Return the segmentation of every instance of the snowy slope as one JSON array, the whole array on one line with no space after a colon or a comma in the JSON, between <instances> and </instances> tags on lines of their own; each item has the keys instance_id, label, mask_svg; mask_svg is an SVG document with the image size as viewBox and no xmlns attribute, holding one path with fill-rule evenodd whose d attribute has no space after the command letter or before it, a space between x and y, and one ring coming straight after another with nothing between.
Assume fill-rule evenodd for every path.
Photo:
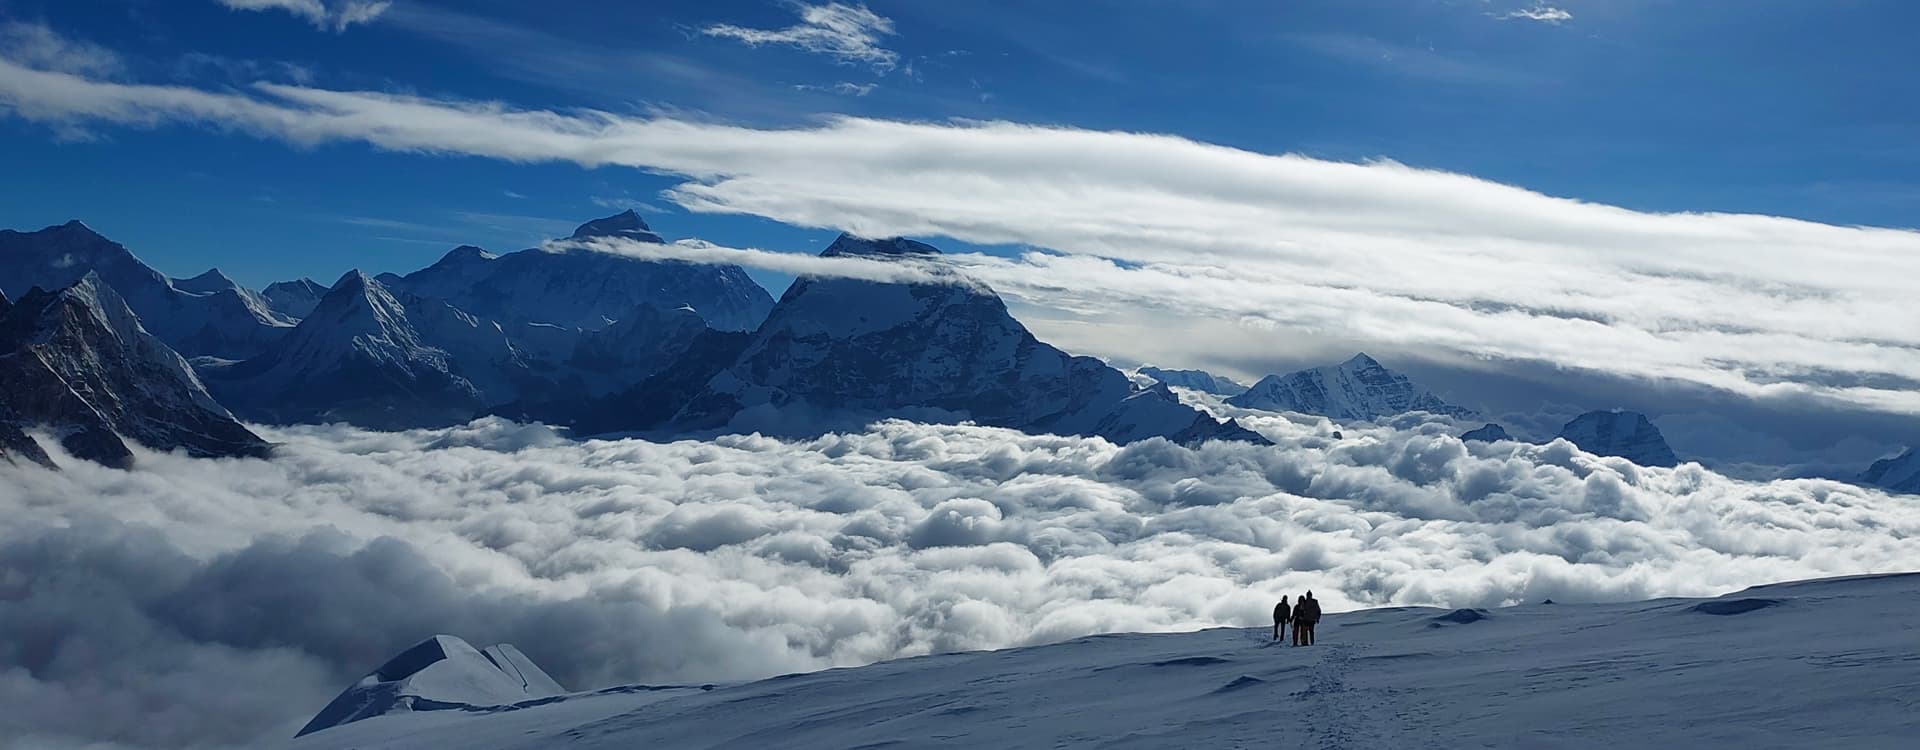
<instances>
[{"instance_id":1,"label":"snowy slope","mask_svg":"<svg viewBox=\"0 0 1920 750\"><path fill-rule=\"evenodd\" d=\"M159 450L182 449L195 456L265 456L269 445L237 422L227 410L215 402L183 358L146 331L124 301L95 274L89 273L72 285L59 291L34 290L15 303L0 306L0 421L43 428L59 436L61 444L74 456L114 466L128 466L133 458L122 439L129 439Z\"/></svg>"},{"instance_id":2,"label":"snowy slope","mask_svg":"<svg viewBox=\"0 0 1920 750\"><path fill-rule=\"evenodd\" d=\"M1093 358L1071 356L1034 338L991 290L945 266L923 262L923 270L949 278L951 283L897 283L805 275L794 283L730 365L711 378L674 418L682 429L803 430L844 414L905 415L931 421L971 420L981 424L1058 434L1099 435L1121 443L1161 436L1187 442L1211 438L1260 439L1230 422L1224 425L1184 404L1164 386L1142 389L1122 373ZM843 234L822 253L823 257L856 256L909 264L939 254L935 248L906 238L866 239Z\"/></svg>"},{"instance_id":3,"label":"snowy slope","mask_svg":"<svg viewBox=\"0 0 1920 750\"><path fill-rule=\"evenodd\" d=\"M1404 376L1388 369L1366 354L1361 353L1338 365L1307 369L1284 375L1269 375L1241 394L1228 399L1228 403L1238 407L1319 415L1338 420L1368 420L1414 411L1464 418L1475 416L1471 410L1449 404Z\"/></svg>"},{"instance_id":4,"label":"snowy slope","mask_svg":"<svg viewBox=\"0 0 1920 750\"><path fill-rule=\"evenodd\" d=\"M1151 366L1138 367L1137 373L1169 386L1189 389L1226 396L1233 396L1247 391L1247 386L1226 377L1195 369L1168 369Z\"/></svg>"},{"instance_id":5,"label":"snowy slope","mask_svg":"<svg viewBox=\"0 0 1920 750\"><path fill-rule=\"evenodd\" d=\"M293 321L273 311L259 298L216 271L176 283L140 261L123 246L105 238L78 221L27 233L0 229L0 290L18 299L34 286L50 290L65 288L92 271L117 291L150 331L170 347L187 356L207 355L238 359L256 354L290 331Z\"/></svg>"},{"instance_id":6,"label":"snowy slope","mask_svg":"<svg viewBox=\"0 0 1920 750\"><path fill-rule=\"evenodd\" d=\"M1856 480L1861 483L1876 486L1896 492L1920 494L1920 451L1909 448L1896 456L1882 459L1875 462Z\"/></svg>"},{"instance_id":7,"label":"snowy slope","mask_svg":"<svg viewBox=\"0 0 1920 750\"><path fill-rule=\"evenodd\" d=\"M615 688L511 710L419 712L382 716L310 734L289 744L302 750L482 747L514 750L634 748L1122 747L1397 748L1499 747L1586 748L1664 747L1907 748L1919 733L1920 573L1763 586L1715 599L1592 605L1535 604L1496 610L1381 609L1331 615L1320 624L1317 646L1298 648L1272 644L1265 629L1218 629L1182 634L1105 635L1032 648L931 656L735 685Z\"/></svg>"},{"instance_id":8,"label":"snowy slope","mask_svg":"<svg viewBox=\"0 0 1920 750\"><path fill-rule=\"evenodd\" d=\"M468 245L455 249L430 267L406 275L392 285L418 296L444 300L465 311L506 324L530 322L593 330L602 328L644 305L671 309L689 305L713 327L725 330L748 330L759 324L773 304L772 298L739 267L656 261L588 250L553 252L536 248L498 256ZM570 239L612 237L645 242L661 242L636 213L631 211L582 224Z\"/></svg>"},{"instance_id":9,"label":"snowy slope","mask_svg":"<svg viewBox=\"0 0 1920 750\"><path fill-rule=\"evenodd\" d=\"M1596 455L1624 457L1642 466L1672 467L1680 462L1658 429L1645 415L1628 411L1592 411L1578 416L1564 426L1558 437Z\"/></svg>"}]
</instances>

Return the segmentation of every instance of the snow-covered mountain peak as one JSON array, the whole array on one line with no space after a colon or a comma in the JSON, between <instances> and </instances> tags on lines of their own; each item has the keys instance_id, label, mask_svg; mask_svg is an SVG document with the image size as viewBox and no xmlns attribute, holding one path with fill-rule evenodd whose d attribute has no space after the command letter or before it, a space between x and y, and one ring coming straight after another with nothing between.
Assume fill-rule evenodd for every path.
<instances>
[{"instance_id":1,"label":"snow-covered mountain peak","mask_svg":"<svg viewBox=\"0 0 1920 750\"><path fill-rule=\"evenodd\" d=\"M939 255L940 251L931 245L902 237L880 238L875 239L859 237L850 233L841 233L832 244L821 253L821 257L864 256L894 256Z\"/></svg>"},{"instance_id":2,"label":"snow-covered mountain peak","mask_svg":"<svg viewBox=\"0 0 1920 750\"><path fill-rule=\"evenodd\" d=\"M499 644L482 651L455 636L437 635L408 648L341 693L300 730L298 736L394 712L505 707L532 700L563 695L567 691L511 644Z\"/></svg>"},{"instance_id":3,"label":"snow-covered mountain peak","mask_svg":"<svg viewBox=\"0 0 1920 750\"><path fill-rule=\"evenodd\" d=\"M61 441L74 456L114 466L128 466L133 458L122 439L127 438L163 450L182 448L198 456L266 455L268 445L234 421L230 413L212 399L184 359L147 331L122 297L98 275L89 271L73 284L55 291L35 288L0 314L0 401L0 420L48 426L64 434Z\"/></svg>"},{"instance_id":4,"label":"snow-covered mountain peak","mask_svg":"<svg viewBox=\"0 0 1920 750\"><path fill-rule=\"evenodd\" d=\"M189 278L171 280L175 288L185 291L198 294L209 294L217 292L242 288L239 284L226 275L219 268L212 268L199 275Z\"/></svg>"},{"instance_id":5,"label":"snow-covered mountain peak","mask_svg":"<svg viewBox=\"0 0 1920 750\"><path fill-rule=\"evenodd\" d=\"M636 211L629 209L618 214L584 223L577 228L569 239L580 240L603 237L622 238L651 243L664 243L664 239L652 230Z\"/></svg>"},{"instance_id":6,"label":"snow-covered mountain peak","mask_svg":"<svg viewBox=\"0 0 1920 750\"><path fill-rule=\"evenodd\" d=\"M1875 461L1858 479L1860 483L1876 486L1896 492L1920 494L1920 452L1913 448L1908 448L1898 455Z\"/></svg>"},{"instance_id":7,"label":"snow-covered mountain peak","mask_svg":"<svg viewBox=\"0 0 1920 750\"><path fill-rule=\"evenodd\" d=\"M1284 375L1268 375L1242 394L1228 399L1228 403L1240 407L1314 414L1338 420L1368 420L1409 412L1420 411L1459 418L1475 416L1472 410L1450 404L1401 374L1388 369L1367 354L1359 353L1338 365L1307 369Z\"/></svg>"}]
</instances>

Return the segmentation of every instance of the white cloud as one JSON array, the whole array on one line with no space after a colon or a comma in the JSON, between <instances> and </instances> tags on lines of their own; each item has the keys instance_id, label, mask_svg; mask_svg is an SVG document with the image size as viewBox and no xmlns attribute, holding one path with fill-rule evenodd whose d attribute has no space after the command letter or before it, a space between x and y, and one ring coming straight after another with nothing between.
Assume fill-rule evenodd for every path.
<instances>
[{"instance_id":1,"label":"white cloud","mask_svg":"<svg viewBox=\"0 0 1920 750\"><path fill-rule=\"evenodd\" d=\"M1536 5L1511 11L1498 17L1502 20L1521 19L1557 25L1573 19L1572 14L1564 9L1545 5Z\"/></svg>"},{"instance_id":2,"label":"white cloud","mask_svg":"<svg viewBox=\"0 0 1920 750\"><path fill-rule=\"evenodd\" d=\"M287 12L306 20L317 28L340 32L353 25L371 22L388 10L392 4L392 0L215 0L230 9L250 11L279 10Z\"/></svg>"},{"instance_id":3,"label":"white cloud","mask_svg":"<svg viewBox=\"0 0 1920 750\"><path fill-rule=\"evenodd\" d=\"M700 30L703 35L733 39L752 46L772 44L792 46L813 53L827 55L845 64L865 64L880 72L891 70L898 63L898 54L879 45L881 37L895 34L892 21L873 12L864 5L829 2L816 5L795 1L794 6L801 18L801 22L788 28L774 30L749 28L728 24L711 25Z\"/></svg>"},{"instance_id":4,"label":"white cloud","mask_svg":"<svg viewBox=\"0 0 1920 750\"><path fill-rule=\"evenodd\" d=\"M119 55L111 50L89 43L68 39L42 24L18 22L0 22L0 59L10 60L29 68L88 76L112 77L123 72L125 66Z\"/></svg>"},{"instance_id":5,"label":"white cloud","mask_svg":"<svg viewBox=\"0 0 1920 750\"><path fill-rule=\"evenodd\" d=\"M1825 481L1736 482L1696 466L1649 470L1581 453L1568 445L1461 444L1436 425L1344 426L1345 440L1328 439L1329 426L1255 414L1250 420L1278 445L1213 444L1193 451L1156 440L1120 448L1101 440L1027 435L996 429L883 422L865 432L791 442L746 435L671 443L563 440L544 427L489 420L446 430L380 433L335 426L262 430L285 448L275 460L204 461L144 452L134 473L75 463L60 473L0 464L0 643L0 694L18 731L57 747L110 741L133 747L254 746L287 736L338 690L409 643L436 632L515 643L571 687L740 679L933 652L1055 641L1092 633L1261 625L1278 595L1312 589L1335 609L1411 603L1455 607L1716 594L1774 580L1913 569L1920 564L1920 504Z\"/></svg>"},{"instance_id":6,"label":"white cloud","mask_svg":"<svg viewBox=\"0 0 1920 750\"><path fill-rule=\"evenodd\" d=\"M830 86L825 86L809 84L798 84L794 85L795 90L835 93L860 97L866 96L879 87L877 83L858 84L850 82L840 82Z\"/></svg>"},{"instance_id":7,"label":"white cloud","mask_svg":"<svg viewBox=\"0 0 1920 750\"><path fill-rule=\"evenodd\" d=\"M1025 245L1052 250L1015 259L963 258L968 270L1013 297L1083 315L1166 314L1162 338L1180 337L1180 317L1231 321L1288 336L1313 335L1435 357L1538 363L1641 379L1681 382L1755 398L1816 399L1911 416L1920 410L1920 332L1905 301L1920 267L1920 232L1837 226L1764 215L1641 212L1545 195L1462 175L1381 162L1353 164L1224 148L1170 136L1030 126L1004 122L941 124L843 118L791 129L759 129L673 119L515 109L511 106L262 83L241 92L115 83L0 61L0 105L19 117L60 125L199 123L307 145L354 140L395 151L477 155L519 162L568 161L587 166L623 165L688 177L665 195L689 211L753 214L794 225L841 228L867 236L940 235L977 243Z\"/></svg>"}]
</instances>

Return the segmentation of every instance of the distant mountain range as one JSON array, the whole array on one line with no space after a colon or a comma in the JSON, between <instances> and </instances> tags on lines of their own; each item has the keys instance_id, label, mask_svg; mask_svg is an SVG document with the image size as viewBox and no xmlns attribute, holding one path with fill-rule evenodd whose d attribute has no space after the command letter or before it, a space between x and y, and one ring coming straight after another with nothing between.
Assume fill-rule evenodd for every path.
<instances>
[{"instance_id":1,"label":"distant mountain range","mask_svg":"<svg viewBox=\"0 0 1920 750\"><path fill-rule=\"evenodd\" d=\"M1227 399L1227 403L1244 408L1295 412L1324 416L1336 420L1369 420L1416 411L1464 419L1476 416L1474 411L1448 403L1403 375L1388 369L1367 354L1360 353L1340 364L1302 370L1284 375L1268 375L1240 394Z\"/></svg>"},{"instance_id":2,"label":"distant mountain range","mask_svg":"<svg viewBox=\"0 0 1920 750\"><path fill-rule=\"evenodd\" d=\"M1093 358L1070 356L1035 339L989 288L940 264L930 264L937 282L889 283L809 276L800 278L777 304L737 266L660 261L579 248L526 250L501 256L463 245L426 269L403 275L350 272L328 287L304 278L251 292L215 270L187 279L169 279L77 221L37 232L0 234L0 278L33 282L13 311L51 297L88 299L119 326L85 340L132 342L142 378L114 380L128 396L114 419L90 420L78 405L52 410L9 389L0 440L12 456L39 461L21 427L55 430L72 453L123 466L131 454L108 446L113 435L205 455L254 455L265 450L221 405L250 420L278 423L340 421L385 429L454 424L490 412L546 421L586 431L701 431L746 428L800 434L851 420L898 416L930 421L969 421L1036 432L1101 436L1124 443L1158 436L1185 443L1213 439L1264 441L1255 433L1187 406L1164 386L1144 387ZM903 262L938 259L938 250L906 239L869 240L844 235L823 254ZM581 225L570 240L663 241L631 211ZM199 408L178 435L143 427L141 404L160 409ZM118 302L117 287L100 269L140 292L144 306ZM195 354L190 369L174 349Z\"/></svg>"},{"instance_id":3,"label":"distant mountain range","mask_svg":"<svg viewBox=\"0 0 1920 750\"><path fill-rule=\"evenodd\" d=\"M1170 369L1151 366L1144 366L1137 369L1136 373L1171 387L1185 388L1223 396L1233 396L1247 391L1247 386L1230 378L1194 369Z\"/></svg>"}]
</instances>

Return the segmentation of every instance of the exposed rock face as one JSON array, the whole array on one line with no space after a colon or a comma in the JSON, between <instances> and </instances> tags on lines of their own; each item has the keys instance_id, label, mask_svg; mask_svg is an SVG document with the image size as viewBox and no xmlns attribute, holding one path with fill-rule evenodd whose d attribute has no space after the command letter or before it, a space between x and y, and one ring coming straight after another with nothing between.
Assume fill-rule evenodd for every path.
<instances>
[{"instance_id":1,"label":"exposed rock face","mask_svg":"<svg viewBox=\"0 0 1920 750\"><path fill-rule=\"evenodd\" d=\"M337 696L295 735L301 736L341 725L395 712L503 707L565 694L566 690L511 644L499 644L479 651L460 638L439 634L405 650Z\"/></svg>"},{"instance_id":2,"label":"exposed rock face","mask_svg":"<svg viewBox=\"0 0 1920 750\"><path fill-rule=\"evenodd\" d=\"M1559 436L1584 450L1597 455L1621 457L1643 466L1670 467L1678 465L1678 459L1660 432L1644 414L1627 411L1592 411L1578 416L1563 427Z\"/></svg>"},{"instance_id":3,"label":"exposed rock face","mask_svg":"<svg viewBox=\"0 0 1920 750\"><path fill-rule=\"evenodd\" d=\"M1233 396L1246 392L1247 386L1223 376L1218 376L1201 370L1185 369L1166 369L1150 366L1143 366L1136 372L1168 386L1186 388L1226 396Z\"/></svg>"},{"instance_id":4,"label":"exposed rock face","mask_svg":"<svg viewBox=\"0 0 1920 750\"><path fill-rule=\"evenodd\" d=\"M1489 423L1481 427L1467 432L1460 436L1461 441L1497 442L1513 439L1501 425L1494 423Z\"/></svg>"},{"instance_id":5,"label":"exposed rock face","mask_svg":"<svg viewBox=\"0 0 1920 750\"><path fill-rule=\"evenodd\" d=\"M113 288L140 318L144 327L171 348L186 355L238 359L256 354L291 330L292 321L268 308L264 301L215 271L176 283L140 261L123 246L97 234L77 220L31 233L0 230L0 291L18 298L32 288L63 289L91 272Z\"/></svg>"},{"instance_id":6,"label":"exposed rock face","mask_svg":"<svg viewBox=\"0 0 1920 750\"><path fill-rule=\"evenodd\" d=\"M1920 453L1910 447L1898 455L1876 461L1856 479L1859 483L1883 488L1894 492L1920 494Z\"/></svg>"},{"instance_id":7,"label":"exposed rock face","mask_svg":"<svg viewBox=\"0 0 1920 750\"><path fill-rule=\"evenodd\" d=\"M42 447L19 426L9 422L0 422L0 461L6 461L15 463L28 462L54 468L54 463Z\"/></svg>"},{"instance_id":8,"label":"exposed rock face","mask_svg":"<svg viewBox=\"0 0 1920 750\"><path fill-rule=\"evenodd\" d=\"M330 289L308 278L302 278L294 281L275 282L266 287L261 294L262 299L275 311L293 320L297 320L307 317Z\"/></svg>"},{"instance_id":9,"label":"exposed rock face","mask_svg":"<svg viewBox=\"0 0 1920 750\"><path fill-rule=\"evenodd\" d=\"M1284 375L1269 375L1238 396L1228 399L1228 403L1239 407L1320 415L1336 420L1370 420L1409 412L1420 411L1459 418L1472 418L1474 411L1447 403L1428 390L1413 383L1405 376L1388 369L1362 352L1340 365L1307 369Z\"/></svg>"},{"instance_id":10,"label":"exposed rock face","mask_svg":"<svg viewBox=\"0 0 1920 750\"><path fill-rule=\"evenodd\" d=\"M344 275L292 334L258 357L226 366L202 368L219 397L250 418L279 422L343 421L386 430L466 422L488 404L511 400L527 373L526 365L498 325L457 310L443 302L399 295L357 270Z\"/></svg>"},{"instance_id":11,"label":"exposed rock face","mask_svg":"<svg viewBox=\"0 0 1920 750\"><path fill-rule=\"evenodd\" d=\"M1260 439L1230 422L1223 424L1183 404L1165 387L1139 389L1123 374L1092 358L1071 356L1035 339L991 290L941 265L921 264L937 282L891 283L843 278L803 277L794 283L731 364L715 374L675 417L674 424L690 430L726 426L744 414L865 412L912 415L926 420L967 419L982 424L1057 434L1098 435L1123 443L1161 435L1188 443L1211 438ZM923 243L902 239L869 240L842 234L822 255L826 257L863 257L907 264L935 257L939 251Z\"/></svg>"},{"instance_id":12,"label":"exposed rock face","mask_svg":"<svg viewBox=\"0 0 1920 750\"><path fill-rule=\"evenodd\" d=\"M668 309L690 307L711 327L724 330L751 330L764 319L774 300L738 266L696 264L645 259L583 249L554 252L532 248L498 257L470 245L455 249L428 268L406 275L390 285L418 296L443 300L466 312L505 324L540 323L589 330L604 328L641 306ZM610 238L653 243L662 242L633 211L583 224L570 239Z\"/></svg>"},{"instance_id":13,"label":"exposed rock face","mask_svg":"<svg viewBox=\"0 0 1920 750\"><path fill-rule=\"evenodd\" d=\"M0 420L13 426L36 425L59 435L62 446L74 456L116 467L129 467L133 458L124 438L161 450L182 449L195 457L266 456L270 446L243 426L208 394L195 374L178 354L148 332L116 292L91 272L72 285L55 292L36 289L0 311ZM20 451L15 439L9 452Z\"/></svg>"}]
</instances>

